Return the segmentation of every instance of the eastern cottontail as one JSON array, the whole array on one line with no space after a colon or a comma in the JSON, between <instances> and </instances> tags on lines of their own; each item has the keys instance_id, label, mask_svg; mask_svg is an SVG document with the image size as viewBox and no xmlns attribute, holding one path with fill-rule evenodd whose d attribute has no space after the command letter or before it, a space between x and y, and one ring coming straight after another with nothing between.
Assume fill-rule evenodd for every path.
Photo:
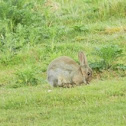
<instances>
[{"instance_id":1,"label":"eastern cottontail","mask_svg":"<svg viewBox=\"0 0 126 126\"><path fill-rule=\"evenodd\" d=\"M69 85L79 85L83 83L87 84L91 81L92 77L92 69L89 67L86 56L85 55L83 52L79 52L78 54L78 58L80 63L80 65L78 64L72 59L66 56L62 56L53 60L49 65L48 67L47 74L48 78L47 76L48 81L51 86L55 87L59 86L64 87L64 86L69 87Z\"/></svg>"}]
</instances>

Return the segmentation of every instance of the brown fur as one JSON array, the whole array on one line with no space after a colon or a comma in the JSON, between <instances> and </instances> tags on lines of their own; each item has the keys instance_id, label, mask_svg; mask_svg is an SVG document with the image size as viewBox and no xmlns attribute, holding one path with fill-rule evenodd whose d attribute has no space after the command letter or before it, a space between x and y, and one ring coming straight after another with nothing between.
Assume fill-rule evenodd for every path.
<instances>
[{"instance_id":1,"label":"brown fur","mask_svg":"<svg viewBox=\"0 0 126 126\"><path fill-rule=\"evenodd\" d=\"M72 85L72 86L75 85L79 85L83 83L87 83L86 84L90 82L92 74L92 71L88 64L87 59L84 53L82 52L81 51L78 55L78 58L80 62L80 65L76 63L73 59L66 56L62 56L58 58L53 60L48 67L47 73L48 77L48 79L49 83L53 86L68 87ZM90 72L90 77L89 75Z\"/></svg>"}]
</instances>

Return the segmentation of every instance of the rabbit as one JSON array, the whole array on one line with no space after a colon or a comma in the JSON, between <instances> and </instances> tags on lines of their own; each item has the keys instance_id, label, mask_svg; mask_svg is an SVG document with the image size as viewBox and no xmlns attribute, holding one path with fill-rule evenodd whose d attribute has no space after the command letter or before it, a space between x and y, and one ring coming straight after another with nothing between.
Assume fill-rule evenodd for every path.
<instances>
[{"instance_id":1,"label":"rabbit","mask_svg":"<svg viewBox=\"0 0 126 126\"><path fill-rule=\"evenodd\" d=\"M62 56L53 60L49 65L47 71L47 79L49 83L52 87L62 87L67 86L65 87L72 85L70 86L75 85L80 85L84 83L88 85L92 78L92 69L89 67L86 56L83 52L79 52L78 54L78 58L80 63L80 65L77 63L71 58L66 56Z\"/></svg>"}]
</instances>

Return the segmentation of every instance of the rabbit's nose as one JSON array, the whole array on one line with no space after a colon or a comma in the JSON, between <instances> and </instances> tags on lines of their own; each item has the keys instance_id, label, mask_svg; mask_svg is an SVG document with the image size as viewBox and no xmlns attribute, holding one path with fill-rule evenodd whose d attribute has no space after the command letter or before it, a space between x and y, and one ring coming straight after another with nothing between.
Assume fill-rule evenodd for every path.
<instances>
[{"instance_id":1,"label":"rabbit's nose","mask_svg":"<svg viewBox=\"0 0 126 126\"><path fill-rule=\"evenodd\" d=\"M87 79L86 82L86 84L89 84L90 81Z\"/></svg>"},{"instance_id":2,"label":"rabbit's nose","mask_svg":"<svg viewBox=\"0 0 126 126\"><path fill-rule=\"evenodd\" d=\"M84 78L83 83L87 84L86 80Z\"/></svg>"}]
</instances>

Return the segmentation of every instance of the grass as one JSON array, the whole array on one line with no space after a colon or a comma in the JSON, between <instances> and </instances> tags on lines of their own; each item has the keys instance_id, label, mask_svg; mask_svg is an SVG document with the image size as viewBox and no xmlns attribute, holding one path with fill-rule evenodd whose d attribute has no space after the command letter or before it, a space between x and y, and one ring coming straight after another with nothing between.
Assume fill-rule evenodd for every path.
<instances>
[{"instance_id":1,"label":"grass","mask_svg":"<svg viewBox=\"0 0 126 126\"><path fill-rule=\"evenodd\" d=\"M66 125L103 126L126 126L126 113L125 106L126 89L125 85L126 77L126 65L126 48L125 44L126 40L126 21L125 17L126 11L126 0L75 0L41 0L10 0L12 1L4 0L0 0L0 102L0 123L2 126L6 125L10 126L11 125L29 125L42 126L55 125L57 126ZM93 79L90 85L86 86L80 86L68 89L60 88L51 88L46 80L46 72L48 64L57 57L64 55L72 57L77 63L78 61L77 52L83 50L86 54L90 65L91 64L96 64L93 68ZM100 72L96 71L97 62L101 61L100 57L94 53L96 48L108 47L114 45L123 51L123 56L120 56L113 61L112 56L110 53L109 65L113 67L104 69L102 66ZM111 69L116 65L120 65L123 69ZM112 51L110 47L110 52Z\"/></svg>"},{"instance_id":2,"label":"grass","mask_svg":"<svg viewBox=\"0 0 126 126\"><path fill-rule=\"evenodd\" d=\"M92 81L91 85L85 86L80 86L75 88L67 89L60 88L52 89L49 86L45 85L41 85L34 87L14 89L6 88L2 88L1 92L0 99L2 102L0 103L1 113L1 117L0 119L1 125L55 125L59 126L64 125L90 125L88 126L96 125L98 126L103 125L107 126L108 125L114 125L118 126L120 125L122 126L126 124L126 113L125 106L126 102L125 99L126 93L126 89L125 84L126 78L120 78L116 79L103 81L96 80ZM51 90L51 92L48 91Z\"/></svg>"}]
</instances>

